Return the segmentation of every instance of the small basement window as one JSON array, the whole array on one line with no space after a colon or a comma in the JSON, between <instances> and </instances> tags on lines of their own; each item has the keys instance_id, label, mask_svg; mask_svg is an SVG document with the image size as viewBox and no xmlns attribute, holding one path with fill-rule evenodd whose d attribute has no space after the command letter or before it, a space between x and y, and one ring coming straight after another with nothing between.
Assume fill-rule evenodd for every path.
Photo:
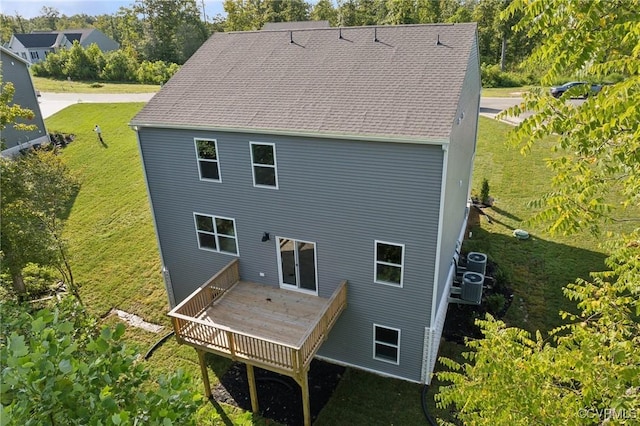
<instances>
[{"instance_id":1,"label":"small basement window","mask_svg":"<svg viewBox=\"0 0 640 426\"><path fill-rule=\"evenodd\" d=\"M213 139L194 139L199 171L200 179L210 181L221 182L221 177L218 156L217 141Z\"/></svg>"},{"instance_id":2,"label":"small basement window","mask_svg":"<svg viewBox=\"0 0 640 426\"><path fill-rule=\"evenodd\" d=\"M194 217L198 242L198 247L203 250L213 251L233 255L238 255L238 251L236 234L235 221L234 219L215 216L197 213L194 213Z\"/></svg>"},{"instance_id":3,"label":"small basement window","mask_svg":"<svg viewBox=\"0 0 640 426\"><path fill-rule=\"evenodd\" d=\"M404 245L380 241L375 241L375 271L374 282L377 283L402 287L403 283L403 269Z\"/></svg>"},{"instance_id":4,"label":"small basement window","mask_svg":"<svg viewBox=\"0 0 640 426\"><path fill-rule=\"evenodd\" d=\"M273 143L264 143L250 142L253 180L255 187L266 187L276 189L278 188L277 169L275 146Z\"/></svg>"},{"instance_id":5,"label":"small basement window","mask_svg":"<svg viewBox=\"0 0 640 426\"><path fill-rule=\"evenodd\" d=\"M373 329L374 336L373 349L373 355L374 359L398 365L399 361L400 336L401 332L400 329L392 328L374 324Z\"/></svg>"}]
</instances>

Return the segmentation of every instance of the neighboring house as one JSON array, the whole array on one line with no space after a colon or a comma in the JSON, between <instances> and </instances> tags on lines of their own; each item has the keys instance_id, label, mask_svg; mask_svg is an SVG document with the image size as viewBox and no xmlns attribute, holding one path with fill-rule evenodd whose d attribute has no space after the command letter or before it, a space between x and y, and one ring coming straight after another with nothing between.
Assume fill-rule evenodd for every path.
<instances>
[{"instance_id":1,"label":"neighboring house","mask_svg":"<svg viewBox=\"0 0 640 426\"><path fill-rule=\"evenodd\" d=\"M49 53L54 52L61 48L70 48L74 41L78 41L85 49L94 43L104 52L115 50L119 49L119 44L97 29L91 28L86 29L72 29L60 31L39 31L28 34L13 34L11 39L7 45L8 49L31 63L37 63L43 61Z\"/></svg>"},{"instance_id":2,"label":"neighboring house","mask_svg":"<svg viewBox=\"0 0 640 426\"><path fill-rule=\"evenodd\" d=\"M0 47L2 70L2 85L10 82L14 84L15 91L12 104L16 104L33 111L35 115L33 120L27 120L19 119L19 123L32 124L37 126L37 130L29 131L15 130L10 124L1 132L0 137L5 144L6 149L2 151L2 156L12 156L22 149L27 148L33 145L42 144L49 141L43 118L40 109L37 97L28 68L28 62L3 47Z\"/></svg>"},{"instance_id":3,"label":"neighboring house","mask_svg":"<svg viewBox=\"0 0 640 426\"><path fill-rule=\"evenodd\" d=\"M295 302L283 302L283 311L275 311L277 294L299 294L331 304L346 280L347 302L327 315L320 309L317 319L330 324L311 344L321 359L415 382L429 383L435 362L458 256L465 230L476 141L481 86L476 24L450 24L335 28L215 33L130 123L137 134L158 240L166 285L178 338L202 351L211 351L254 365L286 371L290 356L307 362L312 354L305 339L318 329L309 329L296 344L283 342L293 314ZM245 313L230 319L219 315L233 300L218 296L239 278L238 292L246 281L273 288L275 296L254 300L248 296L231 310ZM259 310L273 306L273 316L240 331L244 318L262 315ZM258 351L260 338L286 353L273 360ZM289 372L304 387L303 373Z\"/></svg>"}]
</instances>

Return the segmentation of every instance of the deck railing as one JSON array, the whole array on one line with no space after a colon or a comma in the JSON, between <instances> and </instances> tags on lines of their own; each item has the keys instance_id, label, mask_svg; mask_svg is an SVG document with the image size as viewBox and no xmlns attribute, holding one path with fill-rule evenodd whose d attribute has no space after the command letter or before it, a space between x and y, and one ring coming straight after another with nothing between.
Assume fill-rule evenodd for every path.
<instances>
[{"instance_id":1,"label":"deck railing","mask_svg":"<svg viewBox=\"0 0 640 426\"><path fill-rule=\"evenodd\" d=\"M171 316L176 334L179 338L182 332L192 319L197 319L211 304L224 295L233 285L239 281L239 268L238 259L234 259L221 270L170 311L169 316Z\"/></svg>"},{"instance_id":2,"label":"deck railing","mask_svg":"<svg viewBox=\"0 0 640 426\"><path fill-rule=\"evenodd\" d=\"M299 354L299 359L300 367L306 366L311 360L331 329L341 313L346 308L347 300L347 296L346 281L343 281L334 292L330 298L328 307L317 322L315 326L300 343Z\"/></svg>"},{"instance_id":3,"label":"deck railing","mask_svg":"<svg viewBox=\"0 0 640 426\"><path fill-rule=\"evenodd\" d=\"M296 347L273 341L266 338L236 331L230 328L214 324L198 317L239 280L237 258L208 281L169 313L173 323L178 340L231 358L249 362L285 374L296 376L306 368L342 311L346 306L346 281L341 283L331 297L327 308L318 319L315 325Z\"/></svg>"}]
</instances>

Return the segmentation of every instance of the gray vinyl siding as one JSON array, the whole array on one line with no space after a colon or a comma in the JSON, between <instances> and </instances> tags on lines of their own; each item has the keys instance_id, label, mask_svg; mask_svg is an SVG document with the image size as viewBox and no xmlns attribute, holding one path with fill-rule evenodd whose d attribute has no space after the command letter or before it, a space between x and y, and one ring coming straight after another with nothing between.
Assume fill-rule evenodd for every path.
<instances>
[{"instance_id":1,"label":"gray vinyl siding","mask_svg":"<svg viewBox=\"0 0 640 426\"><path fill-rule=\"evenodd\" d=\"M329 297L341 281L348 280L348 306L319 352L324 357L416 381L420 380L425 326L429 326L433 285L443 154L441 146L254 135L231 133L141 128L139 136L164 264L169 271L177 304L235 256L198 249L192 212L235 218L242 279L278 286L277 236L315 242L318 268L319 296ZM374 283L374 239L405 245L403 289ZM257 188L253 186L249 142L275 143L279 189ZM401 330L400 365L394 365L373 359L373 323ZM221 183L199 180L193 137L217 139ZM264 232L270 232L271 241L260 241Z\"/></svg>"},{"instance_id":2,"label":"gray vinyl siding","mask_svg":"<svg viewBox=\"0 0 640 426\"><path fill-rule=\"evenodd\" d=\"M13 57L3 51L1 51L3 85L8 82L12 82L15 89L12 104L16 104L33 111L35 115L33 120L18 119L18 123L31 124L35 124L38 129L31 131L17 131L11 125L4 129L1 136L5 143L7 148L11 148L22 144L26 144L33 140L47 136L44 122L40 110L37 98L27 66L24 62Z\"/></svg>"},{"instance_id":3,"label":"gray vinyl siding","mask_svg":"<svg viewBox=\"0 0 640 426\"><path fill-rule=\"evenodd\" d=\"M463 85L456 117L461 117L464 112L464 117L458 125L457 119L453 124L448 151L448 161L445 194L443 222L443 232L438 283L438 302L442 295L450 265L451 265L456 248L456 243L460 233L461 227L467 214L466 207L468 199L476 142L481 87L477 45L474 41L467 69L467 73Z\"/></svg>"}]
</instances>

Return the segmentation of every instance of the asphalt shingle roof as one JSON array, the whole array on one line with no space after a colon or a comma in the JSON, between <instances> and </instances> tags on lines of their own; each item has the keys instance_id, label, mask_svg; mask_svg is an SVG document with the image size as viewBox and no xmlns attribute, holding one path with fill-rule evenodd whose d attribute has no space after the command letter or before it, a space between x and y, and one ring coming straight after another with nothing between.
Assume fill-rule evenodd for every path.
<instances>
[{"instance_id":1,"label":"asphalt shingle roof","mask_svg":"<svg viewBox=\"0 0 640 426\"><path fill-rule=\"evenodd\" d=\"M214 34L132 120L131 125L213 128L283 131L328 134L387 136L433 139L448 138L451 129L470 56L475 54L476 24L470 23L394 26L331 28L322 29L220 33Z\"/></svg>"},{"instance_id":2,"label":"asphalt shingle roof","mask_svg":"<svg viewBox=\"0 0 640 426\"><path fill-rule=\"evenodd\" d=\"M15 36L25 48L54 47L57 37L57 33L33 33L31 34L14 34Z\"/></svg>"}]
</instances>

